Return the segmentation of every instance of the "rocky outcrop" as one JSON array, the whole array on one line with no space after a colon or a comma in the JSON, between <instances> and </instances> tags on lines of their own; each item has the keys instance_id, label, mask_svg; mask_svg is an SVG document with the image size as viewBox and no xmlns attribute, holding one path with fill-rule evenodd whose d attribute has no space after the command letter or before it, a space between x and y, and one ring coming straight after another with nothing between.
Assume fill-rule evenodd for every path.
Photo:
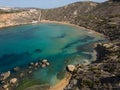
<instances>
[{"instance_id":1,"label":"rocky outcrop","mask_svg":"<svg viewBox=\"0 0 120 90\"><path fill-rule=\"evenodd\" d=\"M2 73L0 76L0 80L6 80L11 74L9 70L8 72Z\"/></svg>"},{"instance_id":2,"label":"rocky outcrop","mask_svg":"<svg viewBox=\"0 0 120 90\"><path fill-rule=\"evenodd\" d=\"M38 22L39 21L39 17L41 13L40 10L36 11L38 10L34 11L36 10L32 11L30 10L32 9L24 11L11 13L4 14L0 14L0 28L4 27L13 26L17 25L28 24L32 23L36 21Z\"/></svg>"},{"instance_id":3,"label":"rocky outcrop","mask_svg":"<svg viewBox=\"0 0 120 90\"><path fill-rule=\"evenodd\" d=\"M104 53L106 54L105 55L100 57L103 57L99 59L99 63L98 61L92 63L88 65L78 64L75 69L69 84L68 85L65 89L66 90L87 90L106 89L110 90L114 89L115 86L118 90L119 89L120 77L120 61L119 63L120 59L120 48L116 45L110 44L112 43L108 43L106 44L99 44L95 47L99 49L100 49L100 47L105 48L103 49L107 52L106 53L104 51L100 53Z\"/></svg>"},{"instance_id":4,"label":"rocky outcrop","mask_svg":"<svg viewBox=\"0 0 120 90\"><path fill-rule=\"evenodd\" d=\"M68 64L67 69L69 72L73 72L75 70L75 66L73 65L69 65Z\"/></svg>"},{"instance_id":5,"label":"rocky outcrop","mask_svg":"<svg viewBox=\"0 0 120 90\"><path fill-rule=\"evenodd\" d=\"M17 83L17 78L12 78L10 81L11 84L13 84Z\"/></svg>"}]
</instances>

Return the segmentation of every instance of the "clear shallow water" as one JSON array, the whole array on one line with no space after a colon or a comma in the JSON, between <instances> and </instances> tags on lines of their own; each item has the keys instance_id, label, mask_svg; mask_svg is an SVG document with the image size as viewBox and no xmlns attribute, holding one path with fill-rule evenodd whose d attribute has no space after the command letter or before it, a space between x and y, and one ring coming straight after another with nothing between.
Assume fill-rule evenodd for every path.
<instances>
[{"instance_id":1,"label":"clear shallow water","mask_svg":"<svg viewBox=\"0 0 120 90\"><path fill-rule=\"evenodd\" d=\"M38 59L48 59L51 65L49 67L42 69L41 68L38 70L34 72L33 78L40 81L44 83L48 83L52 85L56 83L60 79L61 79L63 75L64 77L65 67L68 64L74 64L81 63L87 60L90 61L92 60L93 46L91 45L99 41L105 41L105 39L101 36L97 34L93 33L90 33L90 31L84 30L80 30L80 28L75 27L67 25L60 24L56 24L44 23L43 24L31 25L26 25L13 27L1 29L0 32L0 72L11 70L13 68L17 66L24 66L33 61L38 61Z\"/></svg>"}]
</instances>

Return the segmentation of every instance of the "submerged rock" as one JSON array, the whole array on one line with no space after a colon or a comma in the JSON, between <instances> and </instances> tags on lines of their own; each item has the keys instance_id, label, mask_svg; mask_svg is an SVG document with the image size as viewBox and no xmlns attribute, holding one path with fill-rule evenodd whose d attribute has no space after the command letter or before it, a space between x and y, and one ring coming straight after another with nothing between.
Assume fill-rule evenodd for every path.
<instances>
[{"instance_id":1,"label":"submerged rock","mask_svg":"<svg viewBox=\"0 0 120 90\"><path fill-rule=\"evenodd\" d=\"M41 66L41 67L45 67L50 65L51 64L47 61L49 60L43 59L45 60L42 60L41 64L40 62Z\"/></svg>"},{"instance_id":2,"label":"submerged rock","mask_svg":"<svg viewBox=\"0 0 120 90\"><path fill-rule=\"evenodd\" d=\"M41 61L43 62L41 63L45 64L49 61L45 59Z\"/></svg>"},{"instance_id":3,"label":"submerged rock","mask_svg":"<svg viewBox=\"0 0 120 90\"><path fill-rule=\"evenodd\" d=\"M20 70L20 68L19 67L15 67L13 70L16 72Z\"/></svg>"},{"instance_id":4,"label":"submerged rock","mask_svg":"<svg viewBox=\"0 0 120 90\"><path fill-rule=\"evenodd\" d=\"M46 64L42 64L41 68L42 66L42 68L46 67Z\"/></svg>"},{"instance_id":5,"label":"submerged rock","mask_svg":"<svg viewBox=\"0 0 120 90\"><path fill-rule=\"evenodd\" d=\"M48 66L51 64L48 62L45 64Z\"/></svg>"},{"instance_id":6,"label":"submerged rock","mask_svg":"<svg viewBox=\"0 0 120 90\"><path fill-rule=\"evenodd\" d=\"M33 71L28 71L29 74L33 73L31 72Z\"/></svg>"},{"instance_id":7,"label":"submerged rock","mask_svg":"<svg viewBox=\"0 0 120 90\"><path fill-rule=\"evenodd\" d=\"M41 51L41 49L37 49L33 52L38 53L42 52Z\"/></svg>"},{"instance_id":8,"label":"submerged rock","mask_svg":"<svg viewBox=\"0 0 120 90\"><path fill-rule=\"evenodd\" d=\"M3 73L0 75L0 79L3 80L7 79L10 75L11 74L9 70L8 72Z\"/></svg>"},{"instance_id":9,"label":"submerged rock","mask_svg":"<svg viewBox=\"0 0 120 90\"><path fill-rule=\"evenodd\" d=\"M36 68L39 64L37 61L35 64Z\"/></svg>"}]
</instances>

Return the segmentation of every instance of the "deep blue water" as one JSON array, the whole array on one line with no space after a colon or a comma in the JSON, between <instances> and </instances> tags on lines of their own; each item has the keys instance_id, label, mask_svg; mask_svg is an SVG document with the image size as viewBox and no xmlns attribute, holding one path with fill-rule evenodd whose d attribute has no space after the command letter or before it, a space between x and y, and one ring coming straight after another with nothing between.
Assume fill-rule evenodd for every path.
<instances>
[{"instance_id":1,"label":"deep blue water","mask_svg":"<svg viewBox=\"0 0 120 90\"><path fill-rule=\"evenodd\" d=\"M92 33L89 31L68 25L59 24L47 23L43 23L41 24L31 25L27 25L12 27L0 29L0 72L2 72L10 70L15 67L18 66L23 67L21 66L29 65L27 64L34 61L38 61L38 59L48 59L50 63L50 66L46 68L35 71L34 74L33 78L41 81L45 83L55 84L53 83L56 82L57 82L62 74L65 70L65 66L68 64L75 64L84 62L84 60L92 61L93 48L93 44L99 41L105 41L105 38L97 34L93 33Z\"/></svg>"}]
</instances>

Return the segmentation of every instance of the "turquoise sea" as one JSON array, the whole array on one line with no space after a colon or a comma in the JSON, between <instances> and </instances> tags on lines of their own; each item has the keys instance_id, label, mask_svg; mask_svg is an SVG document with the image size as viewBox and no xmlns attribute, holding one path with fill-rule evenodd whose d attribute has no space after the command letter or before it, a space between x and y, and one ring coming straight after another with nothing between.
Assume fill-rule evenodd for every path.
<instances>
[{"instance_id":1,"label":"turquoise sea","mask_svg":"<svg viewBox=\"0 0 120 90\"><path fill-rule=\"evenodd\" d=\"M46 59L50 62L50 66L46 68L41 68L35 71L33 75L33 78L40 81L44 83L48 83L52 85L54 84L61 79L65 72L65 69L66 65L71 64L83 63L87 61L87 62L91 62L93 59L93 44L97 42L101 42L106 41L106 39L98 34L92 32L84 29L73 26L61 24L49 23L40 23L42 24L26 25L18 26L0 29L0 72L4 72L12 69L17 66L21 67L25 67L27 65L31 62L39 61L37 60L40 59Z\"/></svg>"}]
</instances>

